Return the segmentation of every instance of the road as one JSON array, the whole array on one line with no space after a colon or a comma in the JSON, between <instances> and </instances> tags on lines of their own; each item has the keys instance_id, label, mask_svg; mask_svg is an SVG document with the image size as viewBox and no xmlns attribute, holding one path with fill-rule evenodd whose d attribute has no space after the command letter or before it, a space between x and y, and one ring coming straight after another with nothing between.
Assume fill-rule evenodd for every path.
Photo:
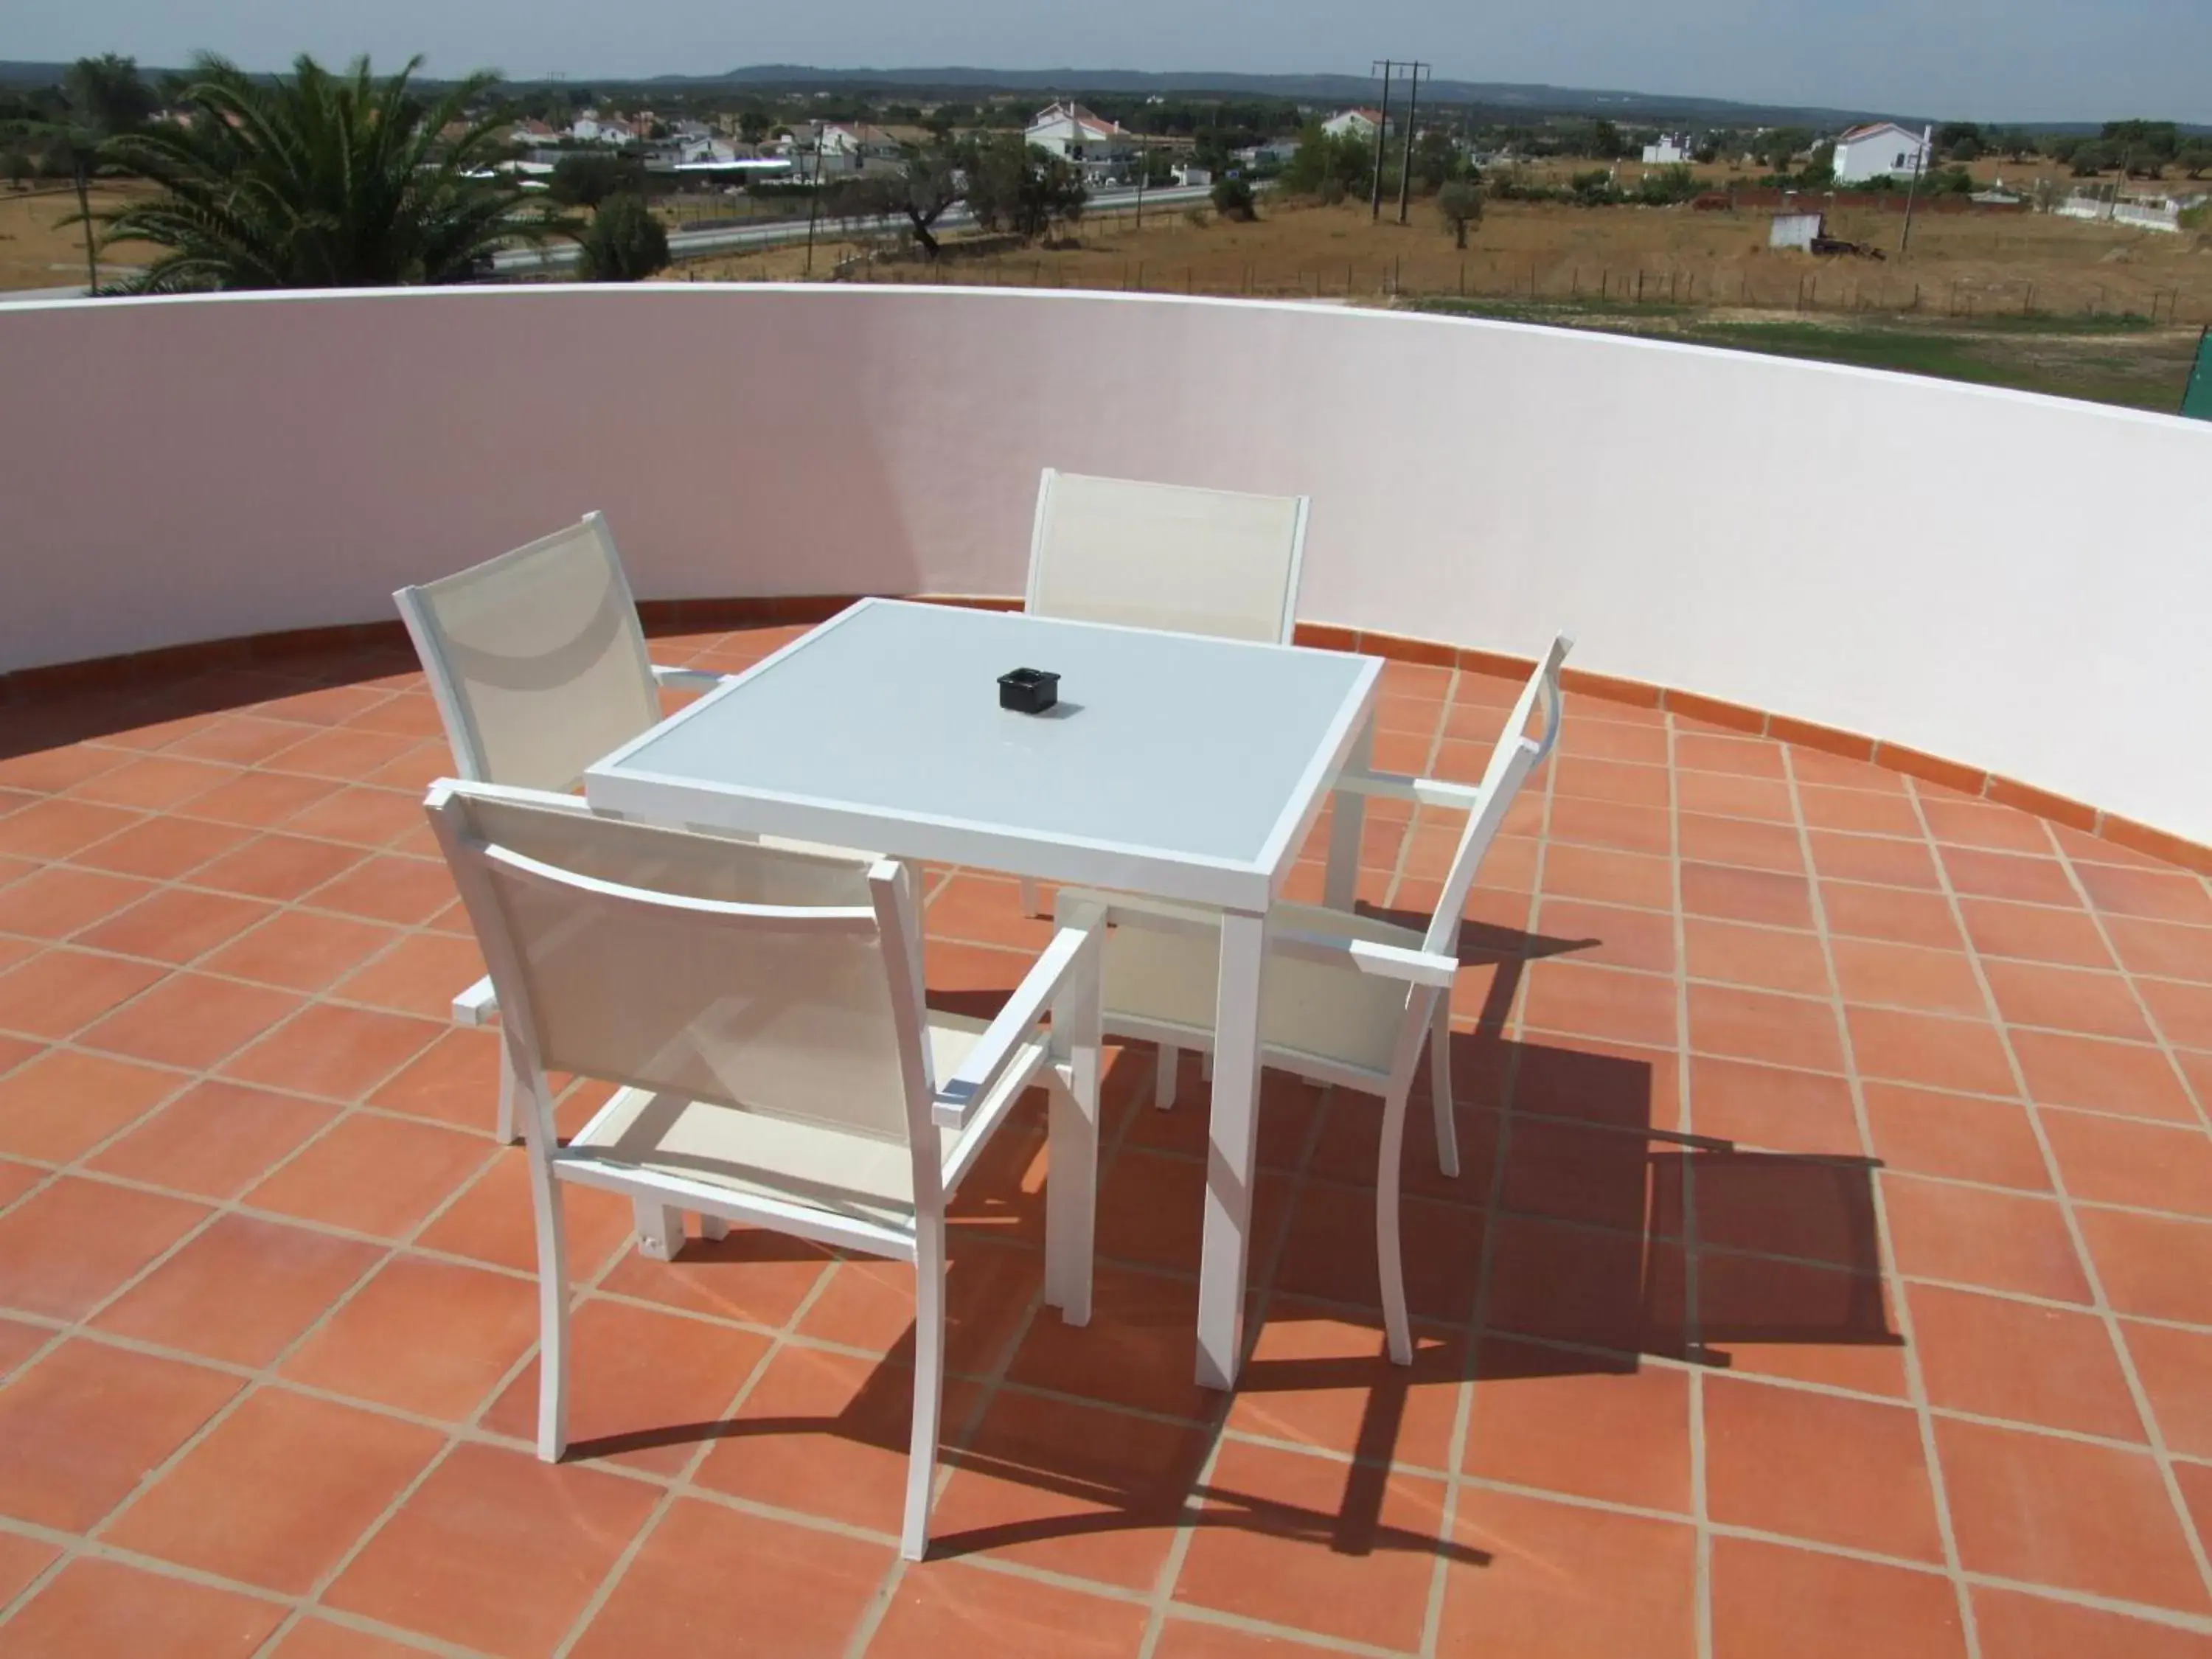
<instances>
[{"instance_id":1,"label":"road","mask_svg":"<svg viewBox=\"0 0 2212 1659\"><path fill-rule=\"evenodd\" d=\"M799 220L671 233L669 240L672 261L733 251L803 242L807 235L806 222ZM541 249L506 249L495 256L495 270L502 276L564 271L574 264L579 250L574 242L557 242ZM1146 207L1182 208L1210 198L1209 186L1188 186L1147 190L1142 196ZM0 292L0 304L80 297L87 291L81 286ZM1138 192L1129 190L1097 193L1090 198L1085 211L1120 211L1137 205ZM936 223L935 229L953 230L971 227L974 214L963 204L949 209ZM848 222L825 218L817 226L817 235L824 240L848 240L854 227ZM858 222L872 233L896 232L906 226L904 219Z\"/></svg>"},{"instance_id":2,"label":"road","mask_svg":"<svg viewBox=\"0 0 2212 1659\"><path fill-rule=\"evenodd\" d=\"M799 220L671 233L669 239L671 259L676 261L712 254L805 241L808 232L806 222ZM574 242L554 242L541 249L506 249L495 257L495 268L501 276L563 271L574 264L579 252ZM904 219L851 222L824 218L817 225L817 237L824 240L848 240L856 226L872 234L894 233L905 228ZM1146 207L1182 208L1206 200L1210 195L1209 186L1188 186L1147 190L1142 197ZM1095 193L1086 205L1086 211L1116 211L1136 206L1139 193L1129 190ZM966 228L975 222L972 212L962 204L947 210L933 228L942 231Z\"/></svg>"}]
</instances>

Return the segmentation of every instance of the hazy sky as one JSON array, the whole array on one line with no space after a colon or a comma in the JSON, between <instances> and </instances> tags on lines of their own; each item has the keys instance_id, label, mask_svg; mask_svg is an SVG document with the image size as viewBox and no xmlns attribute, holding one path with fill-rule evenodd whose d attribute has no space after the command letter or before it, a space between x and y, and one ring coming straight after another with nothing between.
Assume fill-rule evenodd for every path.
<instances>
[{"instance_id":1,"label":"hazy sky","mask_svg":"<svg viewBox=\"0 0 2212 1659\"><path fill-rule=\"evenodd\" d=\"M380 63L424 52L436 73L491 65L517 77L562 70L577 78L710 72L771 61L836 67L940 65L1361 73L1377 55L1422 57L1446 76L1999 120L2081 120L2135 114L2212 123L2212 0L1399 0L1378 15L1339 0L1196 8L1171 0L1042 6L998 0L916 5L910 0L851 0L736 6L717 0L7 0L0 57L56 60L112 49L164 67L204 46L256 68L279 67L301 49L336 60L365 51Z\"/></svg>"}]
</instances>

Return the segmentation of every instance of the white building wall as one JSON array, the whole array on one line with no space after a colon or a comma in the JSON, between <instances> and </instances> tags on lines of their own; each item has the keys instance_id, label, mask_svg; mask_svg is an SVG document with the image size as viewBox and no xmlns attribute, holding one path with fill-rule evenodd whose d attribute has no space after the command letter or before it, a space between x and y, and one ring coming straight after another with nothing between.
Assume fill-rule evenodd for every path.
<instances>
[{"instance_id":1,"label":"white building wall","mask_svg":"<svg viewBox=\"0 0 2212 1659\"><path fill-rule=\"evenodd\" d=\"M1300 617L1526 654L1566 627L1585 669L1680 687L1912 745L2212 842L2212 769L2197 763L2212 691L2201 619L2212 613L2212 563L2194 495L2080 480L2212 477L2212 425L1990 388L1574 331L1336 307L1077 293L674 283L44 302L0 307L0 383L35 392L0 404L0 501L7 501L8 602L0 607L0 670L275 629L389 619L392 588L450 572L599 507L609 513L641 597L856 592L1018 593L1042 466L1313 497ZM1616 447L1601 490L1563 431L1696 430L1704 452L1729 459L1723 488L1665 445ZM779 418L728 440L727 387L776 386ZM1389 387L1392 416L1311 442L1311 409L1360 406ZM577 385L623 384L654 420L608 425ZM1899 434L1942 434L1947 466L1898 472ZM1067 389L1040 422L1036 387ZM1838 489L1837 478L1887 478L1882 489Z\"/></svg>"}]
</instances>

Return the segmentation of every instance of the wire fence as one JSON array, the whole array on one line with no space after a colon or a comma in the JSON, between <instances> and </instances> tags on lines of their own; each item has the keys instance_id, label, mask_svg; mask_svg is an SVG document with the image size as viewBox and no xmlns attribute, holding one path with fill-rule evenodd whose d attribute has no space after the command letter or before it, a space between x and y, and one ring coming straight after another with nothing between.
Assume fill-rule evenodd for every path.
<instances>
[{"instance_id":1,"label":"wire fence","mask_svg":"<svg viewBox=\"0 0 2212 1659\"><path fill-rule=\"evenodd\" d=\"M1668 262L1632 264L1497 256L1348 258L1342 261L1176 260L1077 250L921 259L850 254L835 264L835 281L1083 289L1231 297L1351 301L1458 299L1494 304L1644 311L1729 308L1777 313L1980 319L2112 319L2179 326L2212 322L2212 283L2144 285L2063 272L1998 280L1922 271L1842 255L1807 270L1803 258L1708 264Z\"/></svg>"}]
</instances>

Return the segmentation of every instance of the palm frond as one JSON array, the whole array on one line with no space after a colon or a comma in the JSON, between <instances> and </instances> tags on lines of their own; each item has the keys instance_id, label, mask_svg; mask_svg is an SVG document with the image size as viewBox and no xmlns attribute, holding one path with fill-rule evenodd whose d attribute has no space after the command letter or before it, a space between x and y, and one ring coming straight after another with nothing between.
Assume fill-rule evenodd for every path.
<instances>
[{"instance_id":1,"label":"palm frond","mask_svg":"<svg viewBox=\"0 0 2212 1659\"><path fill-rule=\"evenodd\" d=\"M136 281L142 291L454 283L485 275L501 246L575 233L569 222L535 210L514 179L476 176L501 123L495 114L468 112L496 78L479 72L426 101L413 85L419 58L379 81L364 57L337 75L302 54L289 77L260 82L220 57L200 56L179 100L182 120L114 138L100 152L105 165L152 183L157 192L95 215L108 242L132 239L164 250Z\"/></svg>"}]
</instances>

